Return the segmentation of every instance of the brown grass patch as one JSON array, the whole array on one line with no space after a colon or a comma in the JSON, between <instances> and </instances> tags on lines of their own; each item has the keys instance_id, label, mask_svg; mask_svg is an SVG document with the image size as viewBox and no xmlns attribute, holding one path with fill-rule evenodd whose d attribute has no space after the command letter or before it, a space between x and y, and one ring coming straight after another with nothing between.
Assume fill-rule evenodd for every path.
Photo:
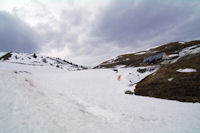
<instances>
[{"instance_id":1,"label":"brown grass patch","mask_svg":"<svg viewBox=\"0 0 200 133\"><path fill-rule=\"evenodd\" d=\"M95 67L93 68L113 68L119 65L126 65L124 66L129 67L136 66L134 67L141 66L145 66L149 64L142 64L143 61L146 57L154 55L159 53L164 52L168 55L171 54L176 54L183 49L187 47L195 45L200 44L200 40L194 40L196 41L185 42L184 44L178 43L180 42L175 42L162 45L158 47L151 49L150 50L150 51L144 54L138 55L134 53L121 55L117 57L117 59L113 60L115 61L111 63L108 61L106 61ZM157 62L158 65L161 62Z\"/></svg>"},{"instance_id":2,"label":"brown grass patch","mask_svg":"<svg viewBox=\"0 0 200 133\"><path fill-rule=\"evenodd\" d=\"M154 97L168 99L177 100L185 102L200 102L200 61L199 63L200 56L200 52L199 54L186 56L182 58L178 61L176 63L163 66L155 73L148 76L137 84L136 86L135 93L136 95L140 95ZM197 70L197 72L193 72L183 73L175 71L181 68L183 69L186 68L192 68ZM171 78L174 80L170 81L167 80Z\"/></svg>"}]
</instances>

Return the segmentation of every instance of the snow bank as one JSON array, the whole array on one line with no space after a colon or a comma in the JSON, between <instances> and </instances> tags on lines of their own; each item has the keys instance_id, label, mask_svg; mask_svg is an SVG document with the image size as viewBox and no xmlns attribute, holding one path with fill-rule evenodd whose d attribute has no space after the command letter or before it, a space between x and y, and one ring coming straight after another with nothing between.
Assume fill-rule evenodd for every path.
<instances>
[{"instance_id":1,"label":"snow bank","mask_svg":"<svg viewBox=\"0 0 200 133\"><path fill-rule=\"evenodd\" d=\"M146 51L140 51L142 52L138 52L133 55L139 55L146 54Z\"/></svg>"},{"instance_id":2,"label":"snow bank","mask_svg":"<svg viewBox=\"0 0 200 133\"><path fill-rule=\"evenodd\" d=\"M181 41L178 43L185 44L185 42L183 41Z\"/></svg>"},{"instance_id":3,"label":"snow bank","mask_svg":"<svg viewBox=\"0 0 200 133\"><path fill-rule=\"evenodd\" d=\"M174 63L182 57L188 55L195 54L200 52L200 44L197 45L196 45L189 47L185 48L179 52L179 57L172 61L171 63Z\"/></svg>"},{"instance_id":4,"label":"snow bank","mask_svg":"<svg viewBox=\"0 0 200 133\"><path fill-rule=\"evenodd\" d=\"M200 51L200 44L196 45L193 46L189 47L188 47L179 52L179 56L181 57L186 55L199 53Z\"/></svg>"},{"instance_id":5,"label":"snow bank","mask_svg":"<svg viewBox=\"0 0 200 133\"><path fill-rule=\"evenodd\" d=\"M170 58L177 57L180 55L178 54L172 54L167 56Z\"/></svg>"},{"instance_id":6,"label":"snow bank","mask_svg":"<svg viewBox=\"0 0 200 133\"><path fill-rule=\"evenodd\" d=\"M169 78L168 80L169 82L173 80L173 78Z\"/></svg>"},{"instance_id":7,"label":"snow bank","mask_svg":"<svg viewBox=\"0 0 200 133\"><path fill-rule=\"evenodd\" d=\"M188 68L184 68L186 69L181 69L175 70L178 72L197 72L197 70L196 69Z\"/></svg>"}]
</instances>

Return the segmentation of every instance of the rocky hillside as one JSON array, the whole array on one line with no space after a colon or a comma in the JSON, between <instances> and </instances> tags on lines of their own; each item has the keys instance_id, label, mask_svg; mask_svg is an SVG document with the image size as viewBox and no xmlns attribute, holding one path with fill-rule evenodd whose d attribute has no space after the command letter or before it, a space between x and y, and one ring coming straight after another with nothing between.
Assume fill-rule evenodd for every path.
<instances>
[{"instance_id":1,"label":"rocky hillside","mask_svg":"<svg viewBox=\"0 0 200 133\"><path fill-rule=\"evenodd\" d=\"M146 66L142 69L138 69L137 72L146 73L146 67L153 66L157 67L157 71L149 75L142 80L136 84L135 89L133 86L134 94L139 95L153 97L180 101L185 102L200 102L200 41L196 40L197 41L183 42L176 42L170 43L154 48L145 51L141 51L136 53L121 55L113 59L104 62L96 67L94 68L108 68L133 67L137 67Z\"/></svg>"},{"instance_id":2,"label":"rocky hillside","mask_svg":"<svg viewBox=\"0 0 200 133\"><path fill-rule=\"evenodd\" d=\"M38 55L34 53L35 54L22 53L10 52L5 54L0 57L0 61L12 63L22 64L26 65L39 66L50 66L62 69L71 70L69 71L80 70L87 69L87 67L76 65L78 64L72 64L74 63L65 60L59 59L61 58L56 58L45 56Z\"/></svg>"},{"instance_id":3,"label":"rocky hillside","mask_svg":"<svg viewBox=\"0 0 200 133\"><path fill-rule=\"evenodd\" d=\"M172 59L177 58L179 57L177 56L176 56L181 50L187 47L189 47L195 45L200 44L200 40L194 40L196 41L184 42L174 42L162 45L158 47L147 50L134 53L121 55L109 60L104 62L94 68L112 68L120 66L123 67L131 67L136 66L134 67L141 66L145 66L150 64L147 64L143 63L143 60L148 57L151 56L161 53L166 53L170 58L175 57ZM162 62L157 62L153 64L159 64Z\"/></svg>"},{"instance_id":4,"label":"rocky hillside","mask_svg":"<svg viewBox=\"0 0 200 133\"><path fill-rule=\"evenodd\" d=\"M164 65L156 72L148 76L141 81L136 85L135 94L138 95L154 97L174 100L178 100L184 102L200 102L200 44L190 47L184 49L178 54L181 56L169 64Z\"/></svg>"}]
</instances>

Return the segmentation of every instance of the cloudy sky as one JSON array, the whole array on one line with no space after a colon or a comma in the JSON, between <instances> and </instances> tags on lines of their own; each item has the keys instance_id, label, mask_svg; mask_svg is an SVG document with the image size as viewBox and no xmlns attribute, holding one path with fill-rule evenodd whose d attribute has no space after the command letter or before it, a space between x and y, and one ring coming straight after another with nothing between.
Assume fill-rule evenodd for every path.
<instances>
[{"instance_id":1,"label":"cloudy sky","mask_svg":"<svg viewBox=\"0 0 200 133\"><path fill-rule=\"evenodd\" d=\"M173 41L186 41L200 39L200 0L0 0L0 51L34 52L51 56L61 57L79 64L90 66L94 66L103 61L123 53L132 52L145 49Z\"/></svg>"}]
</instances>

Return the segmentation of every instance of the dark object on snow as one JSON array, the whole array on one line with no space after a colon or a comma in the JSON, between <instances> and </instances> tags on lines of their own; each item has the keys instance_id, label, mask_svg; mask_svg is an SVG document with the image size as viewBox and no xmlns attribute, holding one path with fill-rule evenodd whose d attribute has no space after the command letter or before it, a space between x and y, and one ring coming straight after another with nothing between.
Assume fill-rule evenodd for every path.
<instances>
[{"instance_id":1,"label":"dark object on snow","mask_svg":"<svg viewBox=\"0 0 200 133\"><path fill-rule=\"evenodd\" d=\"M12 52L10 52L6 54L1 57L0 56L0 60L10 60L8 59L12 56Z\"/></svg>"},{"instance_id":2,"label":"dark object on snow","mask_svg":"<svg viewBox=\"0 0 200 133\"><path fill-rule=\"evenodd\" d=\"M134 93L132 91L128 90L124 92L126 93L125 94L133 95Z\"/></svg>"},{"instance_id":3,"label":"dark object on snow","mask_svg":"<svg viewBox=\"0 0 200 133\"><path fill-rule=\"evenodd\" d=\"M59 68L61 67L57 64L56 67Z\"/></svg>"},{"instance_id":4,"label":"dark object on snow","mask_svg":"<svg viewBox=\"0 0 200 133\"><path fill-rule=\"evenodd\" d=\"M34 52L33 57L33 58L37 58L36 54Z\"/></svg>"},{"instance_id":5,"label":"dark object on snow","mask_svg":"<svg viewBox=\"0 0 200 133\"><path fill-rule=\"evenodd\" d=\"M148 70L145 68L143 69L139 68L138 70L137 68L137 72L142 73L146 72Z\"/></svg>"},{"instance_id":6,"label":"dark object on snow","mask_svg":"<svg viewBox=\"0 0 200 133\"><path fill-rule=\"evenodd\" d=\"M156 69L156 67L152 67L150 68L142 68L144 69L141 68L137 69L137 72L142 73L144 73L148 71L149 72L150 72Z\"/></svg>"},{"instance_id":7,"label":"dark object on snow","mask_svg":"<svg viewBox=\"0 0 200 133\"><path fill-rule=\"evenodd\" d=\"M143 63L150 63L154 64L158 61L162 60L167 59L167 55L163 52L164 53L161 53L151 56L146 57L143 61Z\"/></svg>"},{"instance_id":8,"label":"dark object on snow","mask_svg":"<svg viewBox=\"0 0 200 133\"><path fill-rule=\"evenodd\" d=\"M31 74L30 72L26 71L14 71L15 75L16 74L22 73Z\"/></svg>"},{"instance_id":9,"label":"dark object on snow","mask_svg":"<svg viewBox=\"0 0 200 133\"><path fill-rule=\"evenodd\" d=\"M41 60L45 63L47 63L47 62L46 58L44 58Z\"/></svg>"},{"instance_id":10,"label":"dark object on snow","mask_svg":"<svg viewBox=\"0 0 200 133\"><path fill-rule=\"evenodd\" d=\"M117 69L113 69L113 72L114 70L117 74L118 72L118 70Z\"/></svg>"}]
</instances>

